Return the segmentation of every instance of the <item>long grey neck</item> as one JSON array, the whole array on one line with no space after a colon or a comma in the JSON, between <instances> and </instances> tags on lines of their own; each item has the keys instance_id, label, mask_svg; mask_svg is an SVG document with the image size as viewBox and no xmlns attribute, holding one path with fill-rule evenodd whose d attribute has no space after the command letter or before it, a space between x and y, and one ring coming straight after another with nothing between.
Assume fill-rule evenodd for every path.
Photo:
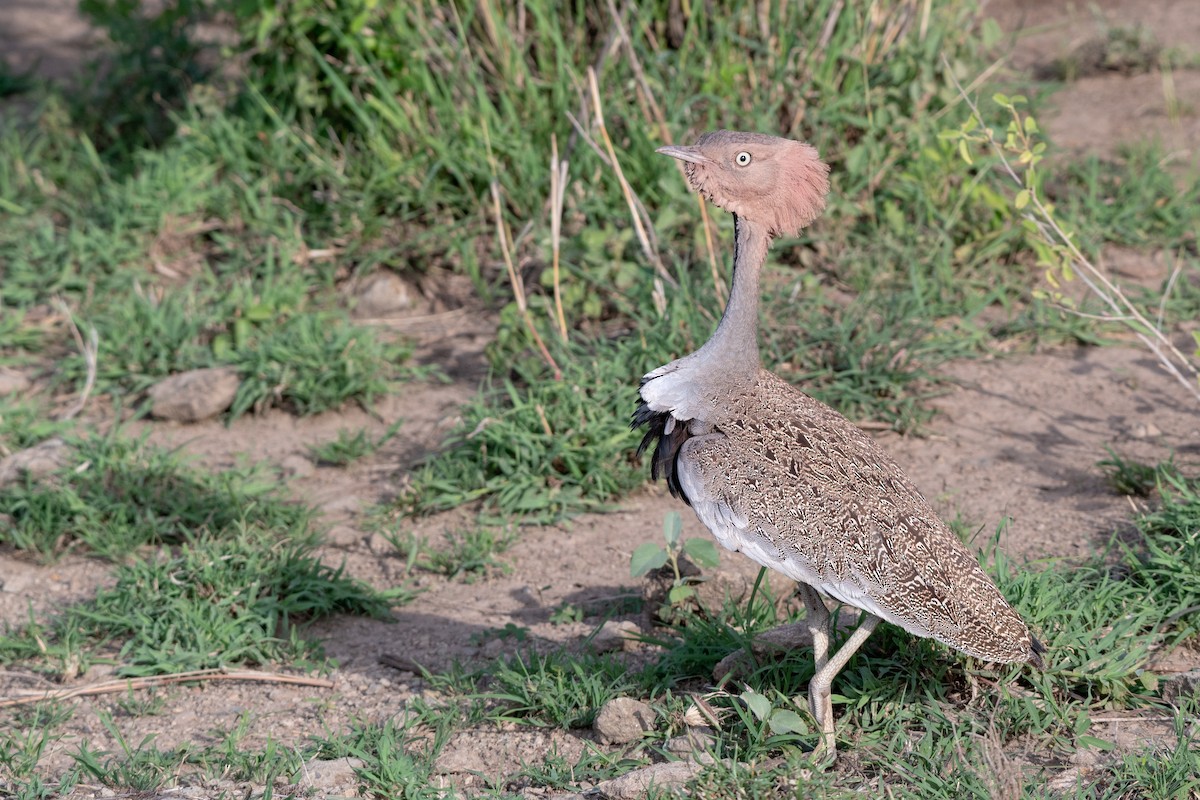
<instances>
[{"instance_id":1,"label":"long grey neck","mask_svg":"<svg viewBox=\"0 0 1200 800\"><path fill-rule=\"evenodd\" d=\"M731 379L756 376L761 364L757 341L759 288L759 275L765 261L771 238L765 229L735 215L735 252L732 285L729 299L718 327L711 337L696 354L697 358L708 363L709 368Z\"/></svg>"}]
</instances>

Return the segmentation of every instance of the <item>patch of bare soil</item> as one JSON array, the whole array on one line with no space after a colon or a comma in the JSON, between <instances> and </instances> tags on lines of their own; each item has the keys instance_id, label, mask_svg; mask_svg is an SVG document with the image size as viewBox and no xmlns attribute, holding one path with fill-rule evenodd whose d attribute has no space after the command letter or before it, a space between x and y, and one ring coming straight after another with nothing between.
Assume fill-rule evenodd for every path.
<instances>
[{"instance_id":1,"label":"patch of bare soil","mask_svg":"<svg viewBox=\"0 0 1200 800\"><path fill-rule=\"evenodd\" d=\"M1141 59L1110 58L1110 69L1087 64L1088 54L1104 48L1110 30L1143 31L1163 50L1177 49L1192 64L1200 47L1200 15L1193 0L1101 0L1097 2L1059 3L1040 0L985 0L984 10L1014 37L1009 63L1020 73L1031 75L1055 70L1060 63L1081 68L1079 77L1049 99L1053 112L1040 121L1056 146L1072 152L1096 154L1107 158L1116 155L1123 145L1156 140L1174 157L1194 168L1200 140L1200 71L1193 69L1160 70L1158 54L1148 53Z\"/></svg>"},{"instance_id":2,"label":"patch of bare soil","mask_svg":"<svg viewBox=\"0 0 1200 800\"><path fill-rule=\"evenodd\" d=\"M39 77L54 80L68 79L77 76L81 64L95 51L100 37L79 14L77 0L0 0L0 15L4 19L0 29L0 55L9 69L18 74L31 73Z\"/></svg>"},{"instance_id":3,"label":"patch of bare soil","mask_svg":"<svg viewBox=\"0 0 1200 800\"><path fill-rule=\"evenodd\" d=\"M526 529L505 557L512 568L470 582L423 575L416 600L398 611L394 624L352 617L321 622L308 629L337 661L333 689L217 683L163 690L166 703L160 715L128 716L111 696L80 699L66 738L51 745L43 763L48 776L68 766L70 753L85 741L92 750L120 750L98 715L113 713L126 741L135 743L153 733L158 747L217 742L214 732L246 722L243 751L261 746L269 737L288 748L359 719L377 722L403 715L407 702L429 691L414 668L444 669L453 663L491 660L528 644L493 635L508 624L525 630L534 647L581 646L593 627L584 623L554 624L550 616L565 603L601 609L642 590L628 573L629 556L639 544L660 539L664 513L684 511L684 536L706 536L700 522L657 487L650 487L608 514L585 516L561 526ZM1000 546L1021 558L1090 556L1129 522L1132 503L1112 492L1096 463L1107 456L1106 445L1128 458L1152 463L1173 456L1187 463L1200 455L1200 413L1178 386L1141 350L1105 347L951 364L946 371L954 384L935 404L940 412L923 438L881 435L885 445L947 518L960 514L988 534L1006 517L1011 519ZM407 580L403 559L367 522L369 509L397 493L407 472L454 424L458 406L476 390L487 330L462 323L474 315L449 311L393 323L405 333L422 338L424 358L443 363L457 379L449 384L414 385L379 403L372 414L355 408L302 420L277 411L229 425L142 423L155 443L182 448L212 468L264 461L278 468L293 495L319 507L330 527L324 555L353 575L385 588ZM1190 112L1174 121L1161 112L1162 74L1089 76L1055 95L1056 115L1043 121L1059 143L1108 154L1119 141L1181 134L1186 147L1197 146L1200 85L1194 72L1174 75L1176 91ZM556 750L572 761L591 733L491 729L457 734L439 762L445 785L476 786ZM0 554L0 622L10 625L89 595L109 577L104 564L75 556L48 568ZM1090 12L1029 0L1006 0L987 7L1008 29L1027 28L1016 40L1015 66L1026 69L1070 51L1075 39L1099 31ZM65 0L52 4L3 0L6 26L0 49L10 60L27 48L49 68L59 45L70 30L87 38ZM1148 25L1168 46L1200 47L1200 17L1192 0L1141 2L1107 0L1096 5L1109 20ZM375 455L346 469L314 466L306 446L331 440L343 428L382 431L397 418L405 419L401 432ZM1092 733L1134 750L1150 739L1170 736L1170 723L1133 720L1116 714L1097 721ZM726 553L714 574L722 589L744 592L757 571L747 559ZM415 534L433 540L473 521L463 513L413 522ZM0 688L29 688L28 677L0 672ZM80 685L107 677L99 668L76 679ZM1171 667L1182 671L1200 662L1193 654ZM74 797L99 796L97 787L80 787ZM787 594L787 582L771 577L777 595ZM631 365L630 396L642 366Z\"/></svg>"}]
</instances>

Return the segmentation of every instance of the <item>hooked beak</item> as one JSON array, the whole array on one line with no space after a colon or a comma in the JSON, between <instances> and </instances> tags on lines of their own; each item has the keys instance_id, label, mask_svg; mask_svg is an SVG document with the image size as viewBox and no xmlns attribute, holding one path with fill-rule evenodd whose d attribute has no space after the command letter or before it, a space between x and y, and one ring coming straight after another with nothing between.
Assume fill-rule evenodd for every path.
<instances>
[{"instance_id":1,"label":"hooked beak","mask_svg":"<svg viewBox=\"0 0 1200 800\"><path fill-rule=\"evenodd\" d=\"M712 163L710 159L703 155L697 147L691 146L681 146L671 145L658 148L656 152L662 154L667 155L686 162L697 164L706 165Z\"/></svg>"}]
</instances>

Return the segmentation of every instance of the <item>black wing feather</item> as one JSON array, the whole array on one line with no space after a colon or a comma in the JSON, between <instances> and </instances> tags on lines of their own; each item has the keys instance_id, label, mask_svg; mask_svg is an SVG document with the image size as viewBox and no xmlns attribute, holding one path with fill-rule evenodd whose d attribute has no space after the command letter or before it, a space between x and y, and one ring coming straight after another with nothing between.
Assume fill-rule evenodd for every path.
<instances>
[{"instance_id":1,"label":"black wing feather","mask_svg":"<svg viewBox=\"0 0 1200 800\"><path fill-rule=\"evenodd\" d=\"M637 457L641 456L651 444L656 442L651 465L651 475L654 480L665 477L671 495L681 499L690 506L691 502L680 485L677 468L677 460L683 444L691 437L688 422L676 420L676 424L670 434L666 434L666 427L671 415L667 412L655 412L643 401L632 416L631 428L636 429L644 426L648 428L637 450Z\"/></svg>"}]
</instances>

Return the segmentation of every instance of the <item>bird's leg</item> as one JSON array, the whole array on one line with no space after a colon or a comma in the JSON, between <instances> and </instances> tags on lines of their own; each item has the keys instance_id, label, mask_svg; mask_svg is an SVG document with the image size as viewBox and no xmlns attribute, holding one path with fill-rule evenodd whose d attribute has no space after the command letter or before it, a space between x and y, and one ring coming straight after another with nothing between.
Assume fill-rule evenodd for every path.
<instances>
[{"instance_id":1,"label":"bird's leg","mask_svg":"<svg viewBox=\"0 0 1200 800\"><path fill-rule=\"evenodd\" d=\"M797 591L806 607L806 625L812 640L816 670L820 671L825 665L827 659L830 630L829 625L830 616L822 598L816 589L807 584L798 583Z\"/></svg>"},{"instance_id":2,"label":"bird's leg","mask_svg":"<svg viewBox=\"0 0 1200 800\"><path fill-rule=\"evenodd\" d=\"M864 612L864 619L836 653L823 664L818 663L816 673L810 683L808 693L809 705L815 719L821 727L822 740L816 752L831 760L836 759L836 741L831 698L831 685L833 679L872 633L880 621L880 618Z\"/></svg>"}]
</instances>

